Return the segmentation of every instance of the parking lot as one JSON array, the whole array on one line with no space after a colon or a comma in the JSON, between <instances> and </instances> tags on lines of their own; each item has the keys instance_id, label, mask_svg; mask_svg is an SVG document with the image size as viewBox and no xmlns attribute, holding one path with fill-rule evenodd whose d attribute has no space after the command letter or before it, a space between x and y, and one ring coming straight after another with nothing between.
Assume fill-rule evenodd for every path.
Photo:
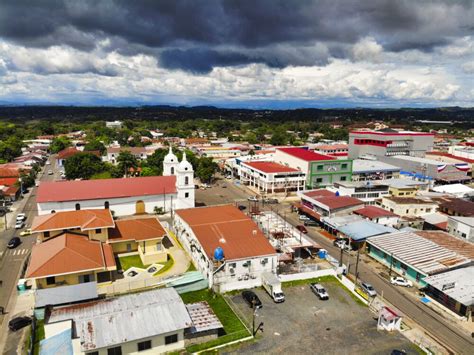
<instances>
[{"instance_id":1,"label":"parking lot","mask_svg":"<svg viewBox=\"0 0 474 355\"><path fill-rule=\"evenodd\" d=\"M237 187L232 181L224 178L219 178L215 183L211 184L209 188L204 189L198 188L195 193L196 206L206 206L230 203L239 202L244 205L248 207L248 203L247 198L251 195L241 188Z\"/></svg>"},{"instance_id":2,"label":"parking lot","mask_svg":"<svg viewBox=\"0 0 474 355\"><path fill-rule=\"evenodd\" d=\"M342 288L336 280L327 282L322 282L329 294L329 300L321 301L311 291L308 284L283 288L287 300L280 304L275 304L262 288L255 291L263 304L263 308L257 311L256 325L264 321L264 332L259 334L259 341L244 344L237 348L233 348L227 353L288 353L343 354L390 354L393 349L403 349L409 354L418 354L415 348L404 336L397 332L390 333L377 330L377 321L367 307L357 304L346 290ZM250 325L252 318L252 311L239 294L229 297L241 316L245 316Z\"/></svg>"}]
</instances>

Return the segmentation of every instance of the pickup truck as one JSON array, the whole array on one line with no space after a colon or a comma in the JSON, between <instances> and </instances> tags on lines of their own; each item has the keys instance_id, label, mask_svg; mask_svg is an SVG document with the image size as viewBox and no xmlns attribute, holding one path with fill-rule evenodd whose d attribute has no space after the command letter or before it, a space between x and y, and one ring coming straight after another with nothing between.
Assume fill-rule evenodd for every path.
<instances>
[{"instance_id":1,"label":"pickup truck","mask_svg":"<svg viewBox=\"0 0 474 355\"><path fill-rule=\"evenodd\" d=\"M280 303L285 301L285 297L283 292L281 288L281 283L280 281L275 274L268 272L262 274L262 283L263 287L276 303Z\"/></svg>"}]
</instances>

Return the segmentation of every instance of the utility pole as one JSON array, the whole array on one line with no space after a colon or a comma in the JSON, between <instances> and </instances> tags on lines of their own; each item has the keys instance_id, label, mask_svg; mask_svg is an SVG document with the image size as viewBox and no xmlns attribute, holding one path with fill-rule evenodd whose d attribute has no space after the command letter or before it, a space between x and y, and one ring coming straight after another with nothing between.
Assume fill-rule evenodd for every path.
<instances>
[{"instance_id":1,"label":"utility pole","mask_svg":"<svg viewBox=\"0 0 474 355\"><path fill-rule=\"evenodd\" d=\"M357 286L358 272L358 266L359 260L360 248L358 248L357 252L357 256L355 270L355 283Z\"/></svg>"},{"instance_id":2,"label":"utility pole","mask_svg":"<svg viewBox=\"0 0 474 355\"><path fill-rule=\"evenodd\" d=\"M343 248L340 248L340 254L339 267L342 267L343 263Z\"/></svg>"},{"instance_id":3,"label":"utility pole","mask_svg":"<svg viewBox=\"0 0 474 355\"><path fill-rule=\"evenodd\" d=\"M393 261L393 252L392 252L390 257L390 259L391 257L390 262L389 277L391 277L392 273Z\"/></svg>"}]
</instances>

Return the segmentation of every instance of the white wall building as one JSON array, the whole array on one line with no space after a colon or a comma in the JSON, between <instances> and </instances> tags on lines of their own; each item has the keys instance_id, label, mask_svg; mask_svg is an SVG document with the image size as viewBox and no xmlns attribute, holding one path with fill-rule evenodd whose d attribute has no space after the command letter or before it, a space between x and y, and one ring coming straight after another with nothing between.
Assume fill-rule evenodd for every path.
<instances>
[{"instance_id":1,"label":"white wall building","mask_svg":"<svg viewBox=\"0 0 474 355\"><path fill-rule=\"evenodd\" d=\"M474 243L474 217L449 216L448 219L447 231L451 234L455 236L466 240Z\"/></svg>"},{"instance_id":2,"label":"white wall building","mask_svg":"<svg viewBox=\"0 0 474 355\"><path fill-rule=\"evenodd\" d=\"M112 179L73 181L42 182L38 188L37 203L39 215L62 211L68 211L82 209L97 209L110 208L116 216L123 216L137 214L154 213L156 207L161 208L166 212L173 210L194 207L195 203L194 174L191 164L183 156L183 161L179 163L176 157L171 151L164 160L164 176L158 176Z\"/></svg>"},{"instance_id":3,"label":"white wall building","mask_svg":"<svg viewBox=\"0 0 474 355\"><path fill-rule=\"evenodd\" d=\"M195 265L209 281L209 287L221 292L262 286L262 273L269 272L276 273L277 263L277 253L260 230L255 222L233 205L223 205L181 210L177 211L174 220L174 229L182 245L191 256ZM223 258L216 258L216 251L219 247L223 253Z\"/></svg>"},{"instance_id":4,"label":"white wall building","mask_svg":"<svg viewBox=\"0 0 474 355\"><path fill-rule=\"evenodd\" d=\"M117 120L113 121L107 121L106 123L106 127L108 128L117 129L121 129L122 127L122 122Z\"/></svg>"}]
</instances>

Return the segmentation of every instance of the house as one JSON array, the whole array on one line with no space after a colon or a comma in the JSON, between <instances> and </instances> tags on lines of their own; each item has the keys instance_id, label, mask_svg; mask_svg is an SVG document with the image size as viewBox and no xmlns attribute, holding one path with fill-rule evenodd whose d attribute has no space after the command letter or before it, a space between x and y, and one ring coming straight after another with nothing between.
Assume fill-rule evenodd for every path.
<instances>
[{"instance_id":1,"label":"house","mask_svg":"<svg viewBox=\"0 0 474 355\"><path fill-rule=\"evenodd\" d=\"M361 220L341 226L338 230L338 236L349 240L352 246L359 249L365 246L365 242L372 237L386 234L396 232L397 230L391 227L385 226L369 221L365 220Z\"/></svg>"},{"instance_id":2,"label":"house","mask_svg":"<svg viewBox=\"0 0 474 355\"><path fill-rule=\"evenodd\" d=\"M400 231L369 238L367 242L368 255L389 268L393 272L403 275L408 279L421 286L426 286L425 277L471 265L474 258L474 245L470 243L460 240L444 232L432 231L406 232Z\"/></svg>"},{"instance_id":3,"label":"house","mask_svg":"<svg viewBox=\"0 0 474 355\"><path fill-rule=\"evenodd\" d=\"M348 155L348 145L343 143L336 143L332 144L318 144L314 147L314 151L318 153L335 157L347 157Z\"/></svg>"},{"instance_id":4,"label":"house","mask_svg":"<svg viewBox=\"0 0 474 355\"><path fill-rule=\"evenodd\" d=\"M298 191L304 189L306 177L304 173L299 170L280 164L274 162L260 161L246 161L241 163L240 180L242 184L253 187L263 194L271 194L278 192Z\"/></svg>"},{"instance_id":5,"label":"house","mask_svg":"<svg viewBox=\"0 0 474 355\"><path fill-rule=\"evenodd\" d=\"M414 197L402 197L386 196L382 198L381 202L379 202L381 207L389 211L402 217L420 217L424 215L430 214L437 211L438 207L438 203L428 198Z\"/></svg>"},{"instance_id":6,"label":"house","mask_svg":"<svg viewBox=\"0 0 474 355\"><path fill-rule=\"evenodd\" d=\"M72 285L92 282L103 283L113 281L112 271L117 269L115 257L125 253L130 254L138 254L143 264L148 265L155 263L166 261L169 253L163 243L168 235L156 217L144 217L114 221L109 209L94 209L51 213L35 217L31 228L33 233L38 233L38 244L34 245L26 275L26 278L33 280L36 288L42 289L64 285Z\"/></svg>"},{"instance_id":7,"label":"house","mask_svg":"<svg viewBox=\"0 0 474 355\"><path fill-rule=\"evenodd\" d=\"M389 194L389 186L381 183L374 184L370 181L357 181L353 182L337 182L331 187L326 188L331 191L338 192L339 196L350 196L361 200L367 205L374 205L376 201Z\"/></svg>"},{"instance_id":8,"label":"house","mask_svg":"<svg viewBox=\"0 0 474 355\"><path fill-rule=\"evenodd\" d=\"M192 320L184 303L176 291L172 288L163 288L140 293L62 307L54 308L45 314L45 332L46 338L55 332L68 331L71 336L72 347L80 354L108 355L113 354L134 354L140 352L151 354L160 354L179 350L185 348L185 331L193 326Z\"/></svg>"},{"instance_id":9,"label":"house","mask_svg":"<svg viewBox=\"0 0 474 355\"><path fill-rule=\"evenodd\" d=\"M114 121L106 121L106 126L107 128L116 129L121 129L123 124L122 121L116 120Z\"/></svg>"},{"instance_id":10,"label":"house","mask_svg":"<svg viewBox=\"0 0 474 355\"><path fill-rule=\"evenodd\" d=\"M0 178L0 200L15 201L18 199L21 193L19 184L20 186L19 178L13 177L11 178Z\"/></svg>"},{"instance_id":11,"label":"house","mask_svg":"<svg viewBox=\"0 0 474 355\"><path fill-rule=\"evenodd\" d=\"M196 266L208 279L209 287L221 292L262 286L262 274L266 272L276 273L278 256L275 250L253 220L233 205L223 205L180 210L176 211L174 222L174 229L178 238L185 249L191 256Z\"/></svg>"},{"instance_id":12,"label":"house","mask_svg":"<svg viewBox=\"0 0 474 355\"><path fill-rule=\"evenodd\" d=\"M82 151L80 151L74 147L68 147L58 152L56 158L56 164L61 167L62 165L63 167L66 159L75 155L81 152Z\"/></svg>"},{"instance_id":13,"label":"house","mask_svg":"<svg viewBox=\"0 0 474 355\"><path fill-rule=\"evenodd\" d=\"M352 173L352 160L344 159L337 159L334 157L317 153L304 148L296 147L281 147L276 149L275 156L275 161L286 166L302 171L306 176L306 187L310 189L330 185L336 182L351 181Z\"/></svg>"},{"instance_id":14,"label":"house","mask_svg":"<svg viewBox=\"0 0 474 355\"><path fill-rule=\"evenodd\" d=\"M113 211L115 216L124 216L136 214L153 213L160 208L166 212L177 209L194 207L194 196L195 192L193 180L194 174L192 166L186 159L186 154L183 155L183 159L180 163L174 153L170 152L164 159L164 176L158 176L127 178L92 180L42 182L38 189L37 198L38 214L42 215L53 212L87 209L99 209L108 208Z\"/></svg>"},{"instance_id":15,"label":"house","mask_svg":"<svg viewBox=\"0 0 474 355\"><path fill-rule=\"evenodd\" d=\"M323 218L341 216L350 214L356 210L364 207L364 202L354 197L346 196L341 196L325 189L320 189L316 190L304 191L298 193L298 195L301 199L301 203L295 205L299 211L318 221L322 221Z\"/></svg>"},{"instance_id":16,"label":"house","mask_svg":"<svg viewBox=\"0 0 474 355\"><path fill-rule=\"evenodd\" d=\"M429 133L406 131L399 131L391 129L386 129L378 131L372 130L353 131L349 133L349 158L355 159L365 155L381 157L392 156L398 156L402 155L407 156L423 157L427 151L432 150L434 143L434 134Z\"/></svg>"},{"instance_id":17,"label":"house","mask_svg":"<svg viewBox=\"0 0 474 355\"><path fill-rule=\"evenodd\" d=\"M449 198L439 204L439 210L442 212L451 216L474 217L474 202L458 198Z\"/></svg>"},{"instance_id":18,"label":"house","mask_svg":"<svg viewBox=\"0 0 474 355\"><path fill-rule=\"evenodd\" d=\"M427 277L424 280L426 284L425 291L426 295L443 306L460 316L468 318L472 321L472 309L474 305L474 283L472 282L474 279L474 266L468 267L445 272Z\"/></svg>"},{"instance_id":19,"label":"house","mask_svg":"<svg viewBox=\"0 0 474 355\"><path fill-rule=\"evenodd\" d=\"M420 192L427 191L429 186L428 182L424 181L420 181L409 179L400 178L398 179L394 179L381 181L380 183L387 184L389 187L389 195L396 197L414 197ZM376 181L373 183L376 184L380 182Z\"/></svg>"},{"instance_id":20,"label":"house","mask_svg":"<svg viewBox=\"0 0 474 355\"><path fill-rule=\"evenodd\" d=\"M138 160L145 160L149 154L153 153L154 152L146 149L148 148L142 147L109 147L111 148L107 148L107 150L106 154L103 158L103 160L112 164L118 164L117 159L120 153L123 152L127 151L134 155Z\"/></svg>"},{"instance_id":21,"label":"house","mask_svg":"<svg viewBox=\"0 0 474 355\"><path fill-rule=\"evenodd\" d=\"M474 217L449 216L447 223L447 231L458 238L462 238L470 242L474 242Z\"/></svg>"},{"instance_id":22,"label":"house","mask_svg":"<svg viewBox=\"0 0 474 355\"><path fill-rule=\"evenodd\" d=\"M353 162L352 181L359 181L386 180L399 178L400 171L401 169L399 167L385 163L375 160L354 159Z\"/></svg>"},{"instance_id":23,"label":"house","mask_svg":"<svg viewBox=\"0 0 474 355\"><path fill-rule=\"evenodd\" d=\"M386 226L394 227L398 224L399 220L399 216L396 214L379 207L375 206L365 206L365 207L354 211L354 214L358 215L362 217L367 220Z\"/></svg>"}]
</instances>

